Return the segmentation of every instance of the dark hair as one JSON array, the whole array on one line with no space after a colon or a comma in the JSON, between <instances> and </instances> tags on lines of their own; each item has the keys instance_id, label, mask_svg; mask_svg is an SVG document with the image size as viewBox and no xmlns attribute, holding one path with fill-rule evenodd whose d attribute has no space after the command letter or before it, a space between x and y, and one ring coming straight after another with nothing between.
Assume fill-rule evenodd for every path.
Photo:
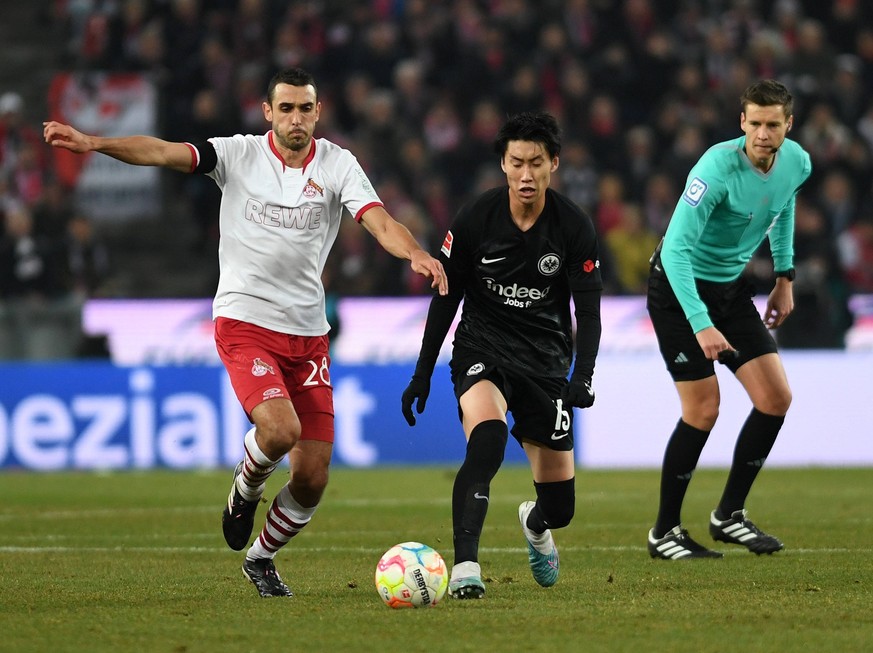
<instances>
[{"instance_id":1,"label":"dark hair","mask_svg":"<svg viewBox=\"0 0 873 653\"><path fill-rule=\"evenodd\" d=\"M315 89L317 99L317 89L314 77L308 72L300 68L282 69L274 75L268 84L267 95L267 101L271 106L273 100L275 88L278 84L287 84L300 87L310 85Z\"/></svg>"},{"instance_id":2,"label":"dark hair","mask_svg":"<svg viewBox=\"0 0 873 653\"><path fill-rule=\"evenodd\" d=\"M561 130L555 118L546 112L523 112L510 117L499 130L494 142L494 150L501 158L505 155L509 141L528 141L542 144L551 158L558 156L561 150Z\"/></svg>"},{"instance_id":3,"label":"dark hair","mask_svg":"<svg viewBox=\"0 0 873 653\"><path fill-rule=\"evenodd\" d=\"M743 112L745 112L746 106L751 103L760 106L771 106L782 105L786 118L793 114L793 98L787 87L777 81L770 79L756 82L749 86L744 92L740 99Z\"/></svg>"}]
</instances>

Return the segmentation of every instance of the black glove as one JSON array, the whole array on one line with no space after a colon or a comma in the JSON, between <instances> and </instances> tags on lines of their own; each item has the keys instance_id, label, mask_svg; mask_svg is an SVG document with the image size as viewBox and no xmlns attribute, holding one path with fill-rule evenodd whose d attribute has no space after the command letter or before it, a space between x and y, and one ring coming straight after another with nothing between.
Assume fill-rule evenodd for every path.
<instances>
[{"instance_id":1,"label":"black glove","mask_svg":"<svg viewBox=\"0 0 873 653\"><path fill-rule=\"evenodd\" d=\"M565 406L573 406L581 408L587 408L592 406L595 400L595 394L592 388L592 383L591 379L586 377L573 375L561 391L561 398Z\"/></svg>"},{"instance_id":2,"label":"black glove","mask_svg":"<svg viewBox=\"0 0 873 653\"><path fill-rule=\"evenodd\" d=\"M416 410L419 414L423 413L430 390L430 378L414 375L409 384L402 394L401 402L403 415L409 425L414 427L416 420L412 409L413 403L417 400Z\"/></svg>"}]
</instances>

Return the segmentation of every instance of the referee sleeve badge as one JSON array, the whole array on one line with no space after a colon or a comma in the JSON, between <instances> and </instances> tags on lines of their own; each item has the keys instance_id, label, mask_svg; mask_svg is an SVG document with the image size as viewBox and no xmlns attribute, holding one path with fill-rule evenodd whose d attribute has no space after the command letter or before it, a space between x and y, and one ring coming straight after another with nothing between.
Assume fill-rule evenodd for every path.
<instances>
[{"instance_id":1,"label":"referee sleeve badge","mask_svg":"<svg viewBox=\"0 0 873 653\"><path fill-rule=\"evenodd\" d=\"M694 207L698 205L708 190L708 184L698 177L694 177L688 184L682 198L685 201L690 205Z\"/></svg>"}]
</instances>

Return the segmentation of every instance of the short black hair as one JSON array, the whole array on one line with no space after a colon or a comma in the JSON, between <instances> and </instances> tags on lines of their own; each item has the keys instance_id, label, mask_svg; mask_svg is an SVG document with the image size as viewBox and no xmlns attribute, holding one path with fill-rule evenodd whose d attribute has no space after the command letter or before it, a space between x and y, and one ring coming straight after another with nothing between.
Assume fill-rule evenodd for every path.
<instances>
[{"instance_id":1,"label":"short black hair","mask_svg":"<svg viewBox=\"0 0 873 653\"><path fill-rule=\"evenodd\" d=\"M782 105L785 117L788 118L793 114L793 97L786 86L776 80L766 79L754 83L745 90L740 99L743 113L749 103L764 107Z\"/></svg>"},{"instance_id":2,"label":"short black hair","mask_svg":"<svg viewBox=\"0 0 873 653\"><path fill-rule=\"evenodd\" d=\"M494 142L494 151L503 159L510 141L528 141L542 144L551 158L557 157L561 150L561 131L556 119L550 114L546 112L523 112L510 117L499 130Z\"/></svg>"},{"instance_id":3,"label":"short black hair","mask_svg":"<svg viewBox=\"0 0 873 653\"><path fill-rule=\"evenodd\" d=\"M315 89L317 99L318 92L314 77L308 72L300 68L291 68L278 71L271 79L268 85L267 94L267 101L271 106L273 100L275 88L278 84L286 84L300 87L310 85Z\"/></svg>"}]
</instances>

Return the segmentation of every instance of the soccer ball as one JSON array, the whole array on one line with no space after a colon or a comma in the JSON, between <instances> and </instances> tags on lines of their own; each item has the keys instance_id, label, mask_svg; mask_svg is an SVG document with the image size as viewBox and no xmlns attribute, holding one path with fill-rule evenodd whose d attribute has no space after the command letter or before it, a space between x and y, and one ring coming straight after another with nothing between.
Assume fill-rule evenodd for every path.
<instances>
[{"instance_id":1,"label":"soccer ball","mask_svg":"<svg viewBox=\"0 0 873 653\"><path fill-rule=\"evenodd\" d=\"M417 542L404 542L391 547L379 560L375 573L375 586L384 603L392 608L414 608L435 606L445 595L448 583L448 574L445 562L440 554L430 546Z\"/></svg>"}]
</instances>

